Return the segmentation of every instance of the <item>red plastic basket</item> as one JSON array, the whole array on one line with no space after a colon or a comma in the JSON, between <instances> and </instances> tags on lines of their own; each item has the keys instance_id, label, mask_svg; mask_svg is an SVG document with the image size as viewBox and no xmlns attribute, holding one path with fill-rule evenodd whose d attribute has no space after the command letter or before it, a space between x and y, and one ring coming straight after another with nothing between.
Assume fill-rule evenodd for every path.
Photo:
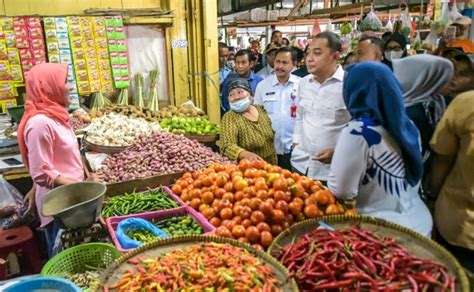
<instances>
[{"instance_id":1,"label":"red plastic basket","mask_svg":"<svg viewBox=\"0 0 474 292\"><path fill-rule=\"evenodd\" d=\"M121 221L128 218L139 218L144 219L150 221L160 221L174 216L187 215L191 216L203 229L205 234L207 234L215 231L215 227L211 224L208 221L204 216L190 207L185 206L177 208L150 212L138 214L134 214L123 216L119 216L107 218L106 222L107 228L113 242L119 251L123 253L130 251L132 249L123 249L116 237L115 232L116 228Z\"/></svg>"},{"instance_id":2,"label":"red plastic basket","mask_svg":"<svg viewBox=\"0 0 474 292\"><path fill-rule=\"evenodd\" d=\"M165 186L162 187L165 193L166 192L174 201L178 202L179 206L178 208L185 206L187 206L187 204L182 201L179 196L175 195L169 187ZM101 216L99 218L99 222L105 227L107 224L105 219ZM149 213L150 212L143 212L145 213L134 214L132 215L137 215ZM162 211L164 211L163 209Z\"/></svg>"}]
</instances>

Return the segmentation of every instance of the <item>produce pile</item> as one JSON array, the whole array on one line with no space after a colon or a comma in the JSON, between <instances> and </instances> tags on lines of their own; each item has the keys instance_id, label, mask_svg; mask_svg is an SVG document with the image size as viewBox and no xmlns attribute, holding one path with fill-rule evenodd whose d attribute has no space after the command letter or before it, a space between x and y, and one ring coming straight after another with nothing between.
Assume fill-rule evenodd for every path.
<instances>
[{"instance_id":1,"label":"produce pile","mask_svg":"<svg viewBox=\"0 0 474 292\"><path fill-rule=\"evenodd\" d=\"M125 232L127 236L133 240L140 242L144 244L152 242L157 240L161 238L156 236L152 233L152 232L146 229L142 228L137 228L135 229L129 229Z\"/></svg>"},{"instance_id":2,"label":"produce pile","mask_svg":"<svg viewBox=\"0 0 474 292\"><path fill-rule=\"evenodd\" d=\"M140 260L132 257L128 262L134 265L136 271L129 269L115 285L103 288L107 291L108 289L119 291L221 291L225 290L230 291L248 291L254 289L253 291L280 291L278 281L273 273L272 268L264 263L259 259L245 250L228 244L206 243L199 243L181 249L177 249L157 258Z\"/></svg>"},{"instance_id":3,"label":"produce pile","mask_svg":"<svg viewBox=\"0 0 474 292\"><path fill-rule=\"evenodd\" d=\"M137 137L142 134L148 135L153 131L161 130L159 124L150 123L142 119L129 118L129 117L114 113L110 113L92 120L91 127L87 133L87 137L86 140L91 143L104 146L127 146L136 141Z\"/></svg>"},{"instance_id":4,"label":"produce pile","mask_svg":"<svg viewBox=\"0 0 474 292\"><path fill-rule=\"evenodd\" d=\"M212 123L208 120L203 118L182 118L175 117L171 118L163 119L160 123L161 128L170 132L177 134L187 134L210 135L214 135L220 133L220 127L217 125Z\"/></svg>"},{"instance_id":5,"label":"produce pile","mask_svg":"<svg viewBox=\"0 0 474 292\"><path fill-rule=\"evenodd\" d=\"M80 130L86 128L91 122L91 118L89 114L85 113L81 110L75 110L69 120L71 125L74 131Z\"/></svg>"},{"instance_id":6,"label":"produce pile","mask_svg":"<svg viewBox=\"0 0 474 292\"><path fill-rule=\"evenodd\" d=\"M75 284L80 288L83 290L88 289L96 282L98 281L101 271L102 270L98 270L96 271L88 271L81 273L70 273L63 276L65 279L69 280Z\"/></svg>"},{"instance_id":7,"label":"produce pile","mask_svg":"<svg viewBox=\"0 0 474 292\"><path fill-rule=\"evenodd\" d=\"M147 136L140 136L132 145L122 152L114 154L105 159L99 172L103 174L105 182L117 182L159 175L188 171L192 171L207 167L213 162L231 163L229 159L214 152L209 148L195 141L189 139L181 135L176 135L168 132L160 131Z\"/></svg>"},{"instance_id":8,"label":"produce pile","mask_svg":"<svg viewBox=\"0 0 474 292\"><path fill-rule=\"evenodd\" d=\"M102 111L106 113L114 112L120 114L134 118L142 118L148 121L153 122L158 122L162 119L175 117L202 117L206 114L204 112L193 107L187 106L168 106L163 108L158 111L152 111L144 107L139 107L132 105L119 105L115 104L103 108Z\"/></svg>"},{"instance_id":9,"label":"produce pile","mask_svg":"<svg viewBox=\"0 0 474 292\"><path fill-rule=\"evenodd\" d=\"M190 235L199 235L204 233L203 229L191 216L185 215L183 216L175 216L171 218L157 222L155 225L162 230L171 237L173 236Z\"/></svg>"},{"instance_id":10,"label":"produce pile","mask_svg":"<svg viewBox=\"0 0 474 292\"><path fill-rule=\"evenodd\" d=\"M171 209L179 207L179 204L170 197L162 188L155 190L151 190L141 193L132 193L119 196L115 196L104 199L104 206L102 212L102 217L106 218L114 216L122 216L132 214L136 214L151 211Z\"/></svg>"},{"instance_id":11,"label":"produce pile","mask_svg":"<svg viewBox=\"0 0 474 292\"><path fill-rule=\"evenodd\" d=\"M305 234L296 241L278 252L276 256L288 269L297 282L301 290L310 291L320 290L335 291L358 291L362 290L395 291L407 290L412 291L456 291L455 278L449 275L446 268L442 265L429 260L416 257L399 244L394 237L380 238L370 231L364 230L357 225L347 230L330 230L321 228Z\"/></svg>"},{"instance_id":12,"label":"produce pile","mask_svg":"<svg viewBox=\"0 0 474 292\"><path fill-rule=\"evenodd\" d=\"M172 187L173 193L180 196L183 201L200 212L217 228L216 232L218 236L233 238L253 245L258 248L267 248L276 236L295 222L319 216L344 213L355 214L353 209L345 211L344 207L336 202L335 197L319 182L262 161L255 161L241 160L239 165L230 164L226 165L218 164L213 164L207 169L184 174Z\"/></svg>"}]
</instances>

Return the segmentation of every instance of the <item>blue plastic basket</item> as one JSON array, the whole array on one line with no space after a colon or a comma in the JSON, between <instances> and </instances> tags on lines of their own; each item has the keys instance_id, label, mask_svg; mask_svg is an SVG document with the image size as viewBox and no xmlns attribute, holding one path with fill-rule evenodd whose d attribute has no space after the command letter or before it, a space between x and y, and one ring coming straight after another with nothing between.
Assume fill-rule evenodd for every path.
<instances>
[{"instance_id":1,"label":"blue plastic basket","mask_svg":"<svg viewBox=\"0 0 474 292\"><path fill-rule=\"evenodd\" d=\"M10 286L5 289L4 292L25 292L38 290L42 290L64 292L81 292L80 288L70 281L65 279L54 277L35 277L26 280L22 280L17 283Z\"/></svg>"}]
</instances>

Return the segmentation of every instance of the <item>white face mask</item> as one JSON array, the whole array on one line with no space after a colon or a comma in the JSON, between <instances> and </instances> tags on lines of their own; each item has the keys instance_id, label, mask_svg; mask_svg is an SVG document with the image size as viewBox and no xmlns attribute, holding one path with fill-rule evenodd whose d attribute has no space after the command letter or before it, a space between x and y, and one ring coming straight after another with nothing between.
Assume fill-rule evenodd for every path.
<instances>
[{"instance_id":1,"label":"white face mask","mask_svg":"<svg viewBox=\"0 0 474 292\"><path fill-rule=\"evenodd\" d=\"M400 59L402 57L403 53L403 51L386 51L384 54L385 58L390 61L392 61L396 59Z\"/></svg>"},{"instance_id":2,"label":"white face mask","mask_svg":"<svg viewBox=\"0 0 474 292\"><path fill-rule=\"evenodd\" d=\"M233 69L235 65L235 61L234 60L231 60L227 61L227 65L226 63L227 67L228 67L232 69Z\"/></svg>"}]
</instances>

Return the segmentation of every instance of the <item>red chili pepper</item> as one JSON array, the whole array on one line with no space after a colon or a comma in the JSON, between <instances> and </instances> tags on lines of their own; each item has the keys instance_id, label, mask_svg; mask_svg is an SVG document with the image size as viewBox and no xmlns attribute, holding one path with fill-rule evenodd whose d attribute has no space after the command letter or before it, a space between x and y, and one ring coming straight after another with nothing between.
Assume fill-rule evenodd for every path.
<instances>
[{"instance_id":1,"label":"red chili pepper","mask_svg":"<svg viewBox=\"0 0 474 292\"><path fill-rule=\"evenodd\" d=\"M336 281L329 283L317 285L313 286L312 288L316 290L317 289L321 290L326 289L335 289L350 285L354 282L351 280L343 280L339 281Z\"/></svg>"}]
</instances>

